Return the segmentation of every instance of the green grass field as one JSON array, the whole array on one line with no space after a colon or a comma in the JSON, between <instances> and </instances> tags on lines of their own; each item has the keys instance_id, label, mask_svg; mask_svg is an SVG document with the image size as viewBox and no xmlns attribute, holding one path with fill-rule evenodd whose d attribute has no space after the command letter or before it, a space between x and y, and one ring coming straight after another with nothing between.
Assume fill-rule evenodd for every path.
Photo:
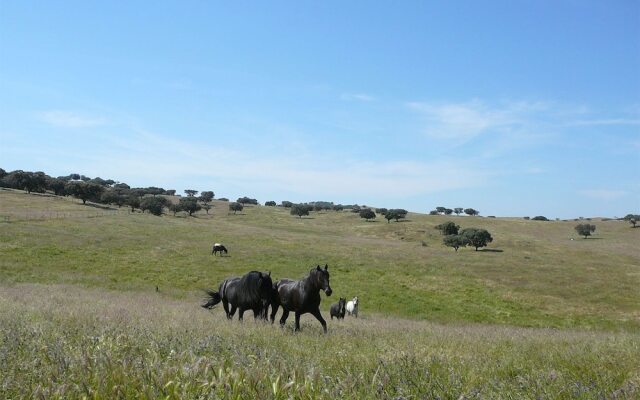
<instances>
[{"instance_id":1,"label":"green grass field","mask_svg":"<svg viewBox=\"0 0 640 400\"><path fill-rule=\"evenodd\" d=\"M583 239L572 229L578 222L530 221L518 218L444 217L410 213L405 222L366 221L349 212L322 212L300 219L277 207L249 206L239 215L228 214L226 203L216 202L209 216L202 212L191 218L99 210L69 199L0 190L0 366L3 378L0 397L110 398L114 397L235 398L460 398L637 398L640 391L640 231L621 221L590 221L598 227L593 238ZM216 286L223 278L256 269L272 271L273 278L301 278L312 266L328 263L334 295L321 303L323 314L338 297L360 297L362 319L329 323L329 336L322 335L320 325L310 315L302 316L303 330L298 335L269 325L223 321L220 308L210 313L200 308L201 288ZM441 236L433 227L449 219L464 227L488 228L495 239L484 252L466 248L456 252L441 245ZM212 243L223 242L230 250L228 258L209 255Z\"/></svg>"}]
</instances>

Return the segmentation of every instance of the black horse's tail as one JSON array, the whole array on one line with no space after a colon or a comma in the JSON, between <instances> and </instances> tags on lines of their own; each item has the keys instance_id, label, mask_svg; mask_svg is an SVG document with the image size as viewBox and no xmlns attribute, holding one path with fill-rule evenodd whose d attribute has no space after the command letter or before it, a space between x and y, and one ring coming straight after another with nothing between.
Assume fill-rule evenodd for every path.
<instances>
[{"instance_id":1,"label":"black horse's tail","mask_svg":"<svg viewBox=\"0 0 640 400\"><path fill-rule=\"evenodd\" d=\"M208 289L204 289L204 290L207 295L207 297L203 300L207 302L203 304L200 306L207 309L211 309L214 308L217 304L221 302L222 298L219 292L216 292L212 290Z\"/></svg>"}]
</instances>

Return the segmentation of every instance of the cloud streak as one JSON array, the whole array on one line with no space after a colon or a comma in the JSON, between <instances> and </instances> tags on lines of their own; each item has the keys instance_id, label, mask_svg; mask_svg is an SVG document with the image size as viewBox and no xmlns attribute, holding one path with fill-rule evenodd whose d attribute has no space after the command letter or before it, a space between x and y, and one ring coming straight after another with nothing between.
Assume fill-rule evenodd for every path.
<instances>
[{"instance_id":1,"label":"cloud streak","mask_svg":"<svg viewBox=\"0 0 640 400\"><path fill-rule=\"evenodd\" d=\"M473 100L468 102L450 103L410 102L405 104L408 108L418 114L424 125L423 132L427 137L438 140L449 141L459 145L466 143L481 135L491 132L506 133L513 131L527 124L529 114L547 108L543 103L527 103L523 102L509 103L502 107L492 107L479 100Z\"/></svg>"},{"instance_id":2,"label":"cloud streak","mask_svg":"<svg viewBox=\"0 0 640 400\"><path fill-rule=\"evenodd\" d=\"M362 93L344 93L339 97L344 101L351 101L370 102L375 101L378 99L374 96Z\"/></svg>"},{"instance_id":3,"label":"cloud streak","mask_svg":"<svg viewBox=\"0 0 640 400\"><path fill-rule=\"evenodd\" d=\"M45 111L38 114L40 120L52 126L66 128L83 128L94 127L106 124L107 120L101 117L93 117L70 111L53 110L51 111Z\"/></svg>"},{"instance_id":4,"label":"cloud streak","mask_svg":"<svg viewBox=\"0 0 640 400\"><path fill-rule=\"evenodd\" d=\"M620 190L595 189L594 189L589 190L584 190L579 193L584 196L592 199L609 201L618 199L626 195L627 193L626 191Z\"/></svg>"}]
</instances>

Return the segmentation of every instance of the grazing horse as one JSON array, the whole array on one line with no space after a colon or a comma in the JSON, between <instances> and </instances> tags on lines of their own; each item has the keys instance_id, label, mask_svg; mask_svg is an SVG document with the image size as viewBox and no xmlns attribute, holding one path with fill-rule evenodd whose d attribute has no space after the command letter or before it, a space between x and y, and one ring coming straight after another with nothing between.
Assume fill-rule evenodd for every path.
<instances>
[{"instance_id":1,"label":"grazing horse","mask_svg":"<svg viewBox=\"0 0 640 400\"><path fill-rule=\"evenodd\" d=\"M226 279L220 284L218 292L211 290L205 290L208 296L206 303L201 306L204 308L211 309L216 305L222 301L224 309L228 319L232 319L236 309L239 309L239 320L243 320L243 315L246 310L252 310L254 314L254 319L260 317L266 319L265 309L272 297L273 283L269 272L265 273L257 271L252 271L239 278L235 277Z\"/></svg>"},{"instance_id":2,"label":"grazing horse","mask_svg":"<svg viewBox=\"0 0 640 400\"><path fill-rule=\"evenodd\" d=\"M338 319L343 319L345 315L345 309L346 299L341 297L340 299L339 297L339 302L334 304L330 307L330 312L332 321L335 316Z\"/></svg>"},{"instance_id":3,"label":"grazing horse","mask_svg":"<svg viewBox=\"0 0 640 400\"><path fill-rule=\"evenodd\" d=\"M273 324L279 306L283 307L283 313L279 325L284 326L290 312L295 312L295 331L300 331L300 326L299 322L301 314L312 313L321 324L325 333L327 332L326 322L320 312L319 306L321 301L320 290L324 290L328 297L333 293L329 283L328 264L322 270L319 265L311 269L308 276L298 281L283 279L275 282L273 286L272 310L270 318Z\"/></svg>"},{"instance_id":4,"label":"grazing horse","mask_svg":"<svg viewBox=\"0 0 640 400\"><path fill-rule=\"evenodd\" d=\"M358 307L359 303L358 298L357 296L350 301L346 304L346 312L350 315L354 315L357 319L358 313Z\"/></svg>"},{"instance_id":5,"label":"grazing horse","mask_svg":"<svg viewBox=\"0 0 640 400\"><path fill-rule=\"evenodd\" d=\"M219 243L215 243L212 248L212 252L211 254L215 256L219 251L221 255L222 257L222 253L227 254L228 252L228 251L225 246Z\"/></svg>"}]
</instances>

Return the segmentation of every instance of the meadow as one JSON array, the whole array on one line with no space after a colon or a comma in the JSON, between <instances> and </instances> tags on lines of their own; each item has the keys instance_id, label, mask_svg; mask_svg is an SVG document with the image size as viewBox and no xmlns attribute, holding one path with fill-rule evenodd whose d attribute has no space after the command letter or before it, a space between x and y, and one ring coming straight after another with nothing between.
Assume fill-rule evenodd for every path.
<instances>
[{"instance_id":1,"label":"meadow","mask_svg":"<svg viewBox=\"0 0 640 400\"><path fill-rule=\"evenodd\" d=\"M366 221L349 212L322 212L300 219L277 207L248 206L239 214L228 213L226 202L215 202L209 215L201 211L194 217L165 215L160 217L120 210L91 214L91 208L69 198L47 197L0 189L0 398L159 398L637 398L640 391L640 230L623 221L594 219L597 229L593 238L584 240L573 231L576 221L530 221L519 218L447 217L410 213L405 222ZM327 319L329 305L340 297L360 297L362 318L330 323L327 336L312 316L302 316L302 333L292 333L292 317L285 329L251 321L225 321L221 308L209 312L199 307L204 287L215 287L224 278L254 269L271 271L274 278L301 278L312 266L328 264L334 296L324 297L321 307ZM463 227L486 228L495 238L485 251L446 249L435 226L450 219ZM231 250L226 258L210 255L212 243L222 242Z\"/></svg>"}]
</instances>

